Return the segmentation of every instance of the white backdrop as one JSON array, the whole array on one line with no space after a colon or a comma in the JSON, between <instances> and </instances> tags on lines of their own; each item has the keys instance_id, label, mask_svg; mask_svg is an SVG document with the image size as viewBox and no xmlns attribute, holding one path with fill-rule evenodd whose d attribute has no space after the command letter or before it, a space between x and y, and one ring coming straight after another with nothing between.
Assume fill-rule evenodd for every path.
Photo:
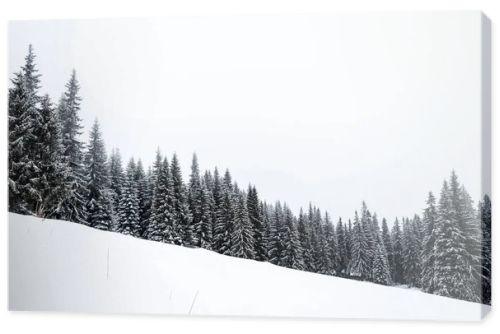
<instances>
[{"instance_id":1,"label":"white backdrop","mask_svg":"<svg viewBox=\"0 0 500 334\"><path fill-rule=\"evenodd\" d=\"M0 320L8 332L60 333L70 331L78 333L88 333L89 331L131 333L155 331L184 332L237 332L251 333L257 331L301 332L364 331L389 333L404 331L414 333L430 330L452 330L456 333L481 330L491 330L500 323L500 317L494 309L488 318L480 324L449 324L406 322L369 322L328 320L322 321L273 319L196 318L157 316L119 316L42 313L8 313L7 308L8 287L7 282L7 253L0 258L5 274L0 277L3 284L0 293L4 302ZM434 0L406 1L347 1L343 3L331 1L302 1L256 0L247 2L241 1L162 1L144 0L139 2L126 0L118 1L59 1L55 0L11 2L1 5L2 29L6 29L8 19L32 19L120 17L188 15L268 14L318 13L323 14L349 11L412 10L460 10L465 9L482 10L493 22L493 52L495 56L496 35L495 23L500 17L500 7L495 0L457 1ZM7 67L6 32L0 33L0 76L2 104L6 106L7 81L8 75ZM1 177L0 189L7 189L6 180L6 163L0 165ZM1 194L0 211L6 213L6 190ZM1 251L7 252L7 227L5 223L3 238L5 245ZM7 131L6 117L0 117L2 131ZM5 162L7 158L5 150L0 150L0 160ZM494 176L493 194L497 188L497 180ZM498 128L498 117L494 117L494 128ZM494 254L494 269L499 264ZM6 140L6 133L2 132L1 141ZM499 283L494 274L494 288ZM494 84L498 71L494 68L495 72L493 78ZM498 245L498 238L494 238L494 246ZM494 210L495 222L499 212ZM497 299L498 294L494 292L493 301ZM494 135L494 145L499 137ZM493 99L495 100L497 90L494 90ZM6 142L2 142L3 147L7 146Z\"/></svg>"}]
</instances>

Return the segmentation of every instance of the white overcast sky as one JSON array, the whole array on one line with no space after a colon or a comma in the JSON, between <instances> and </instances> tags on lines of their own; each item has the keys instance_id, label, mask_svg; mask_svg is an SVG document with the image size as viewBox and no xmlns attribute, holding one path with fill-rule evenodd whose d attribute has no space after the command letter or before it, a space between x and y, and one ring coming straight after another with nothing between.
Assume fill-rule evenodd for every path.
<instances>
[{"instance_id":1,"label":"white overcast sky","mask_svg":"<svg viewBox=\"0 0 500 334\"><path fill-rule=\"evenodd\" d=\"M229 168L241 187L253 182L267 201L284 200L295 210L312 202L335 216L350 217L364 199L371 210L390 219L421 213L429 190L438 192L443 180L453 168L476 201L480 195L480 15L476 13L372 14L327 16L253 16L63 21L11 22L9 34L9 69L11 74L21 67L29 43L33 44L42 78L43 90L57 101L74 67L81 85L82 109L86 141L90 125L97 116L100 121L108 152L114 147L119 147L125 160L134 155L150 165L158 145L168 156L177 151L187 179L192 152L197 152L202 168Z\"/></svg>"}]
</instances>

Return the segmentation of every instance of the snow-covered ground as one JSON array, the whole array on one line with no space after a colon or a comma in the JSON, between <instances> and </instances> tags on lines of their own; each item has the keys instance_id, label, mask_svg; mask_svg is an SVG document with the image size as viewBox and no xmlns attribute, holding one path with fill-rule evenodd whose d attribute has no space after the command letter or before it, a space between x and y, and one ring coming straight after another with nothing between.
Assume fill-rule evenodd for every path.
<instances>
[{"instance_id":1,"label":"snow-covered ground","mask_svg":"<svg viewBox=\"0 0 500 334\"><path fill-rule=\"evenodd\" d=\"M9 304L11 310L47 310L58 311L211 315L347 318L478 320L490 309L486 306L423 293L419 291L385 286L287 269L265 263L228 257L200 249L192 249L142 240L116 233L106 232L63 221L46 220L9 213Z\"/></svg>"}]
</instances>

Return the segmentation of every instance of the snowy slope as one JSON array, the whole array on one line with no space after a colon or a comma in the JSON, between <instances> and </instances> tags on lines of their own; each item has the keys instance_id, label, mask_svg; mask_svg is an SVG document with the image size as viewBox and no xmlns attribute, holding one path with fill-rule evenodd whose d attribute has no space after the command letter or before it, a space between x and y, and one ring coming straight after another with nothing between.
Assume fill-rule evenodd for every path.
<instances>
[{"instance_id":1,"label":"snowy slope","mask_svg":"<svg viewBox=\"0 0 500 334\"><path fill-rule=\"evenodd\" d=\"M9 214L9 252L10 310L54 310L58 311L224 315L358 318L476 320L490 308L481 305L427 294L418 291L384 286L292 270L254 261L234 258L199 249L192 249L142 240L114 233L100 231L73 223Z\"/></svg>"}]
</instances>

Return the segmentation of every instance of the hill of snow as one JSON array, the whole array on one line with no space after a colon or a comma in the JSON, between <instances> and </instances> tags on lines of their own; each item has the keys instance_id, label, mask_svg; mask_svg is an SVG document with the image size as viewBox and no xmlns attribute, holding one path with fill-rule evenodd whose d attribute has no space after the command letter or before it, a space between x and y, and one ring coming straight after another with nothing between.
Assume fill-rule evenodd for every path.
<instances>
[{"instance_id":1,"label":"hill of snow","mask_svg":"<svg viewBox=\"0 0 500 334\"><path fill-rule=\"evenodd\" d=\"M288 269L264 263L225 256L201 249L193 249L142 240L116 233L101 231L68 222L42 219L9 213L9 306L11 310L37 310L91 312L258 316L387 319L478 320L490 309L486 306L423 293L419 291L378 285Z\"/></svg>"}]
</instances>

